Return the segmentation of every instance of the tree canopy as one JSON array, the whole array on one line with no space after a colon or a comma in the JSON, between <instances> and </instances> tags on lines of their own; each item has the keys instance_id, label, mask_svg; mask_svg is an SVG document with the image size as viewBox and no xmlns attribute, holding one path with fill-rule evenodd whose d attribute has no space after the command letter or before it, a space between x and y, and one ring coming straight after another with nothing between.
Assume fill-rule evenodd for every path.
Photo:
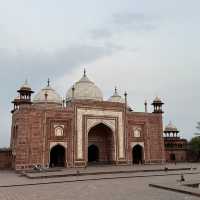
<instances>
[{"instance_id":1,"label":"tree canopy","mask_svg":"<svg viewBox=\"0 0 200 200\"><path fill-rule=\"evenodd\" d=\"M191 145L193 151L196 152L200 152L200 136L198 136L193 138L192 138L190 142L190 146Z\"/></svg>"},{"instance_id":2,"label":"tree canopy","mask_svg":"<svg viewBox=\"0 0 200 200\"><path fill-rule=\"evenodd\" d=\"M195 133L196 136L191 139L189 143L189 149L193 155L193 156L197 162L198 161L200 160L200 122L197 122L197 126L196 127L198 131L199 132Z\"/></svg>"}]
</instances>

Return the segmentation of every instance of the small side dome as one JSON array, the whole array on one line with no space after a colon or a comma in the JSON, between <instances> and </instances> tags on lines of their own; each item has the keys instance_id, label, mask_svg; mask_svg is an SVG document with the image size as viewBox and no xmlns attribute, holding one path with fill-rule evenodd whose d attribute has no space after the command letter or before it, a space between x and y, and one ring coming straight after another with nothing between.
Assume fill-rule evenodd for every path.
<instances>
[{"instance_id":1,"label":"small side dome","mask_svg":"<svg viewBox=\"0 0 200 200\"><path fill-rule=\"evenodd\" d=\"M24 83L20 88L18 91L18 92L21 91L25 91L23 92L30 91L32 94L33 92L30 85L28 84L28 80L26 79Z\"/></svg>"},{"instance_id":2,"label":"small side dome","mask_svg":"<svg viewBox=\"0 0 200 200\"><path fill-rule=\"evenodd\" d=\"M165 128L164 132L177 132L178 133L179 132L177 128L175 128L177 127L173 125L171 121L169 123Z\"/></svg>"},{"instance_id":3,"label":"small side dome","mask_svg":"<svg viewBox=\"0 0 200 200\"><path fill-rule=\"evenodd\" d=\"M31 89L31 87L29 85L27 80L25 80L25 82L21 87L20 89L24 88L25 89Z\"/></svg>"},{"instance_id":4,"label":"small side dome","mask_svg":"<svg viewBox=\"0 0 200 200\"><path fill-rule=\"evenodd\" d=\"M160 103L162 103L162 101L160 97L156 96L153 102Z\"/></svg>"},{"instance_id":5,"label":"small side dome","mask_svg":"<svg viewBox=\"0 0 200 200\"><path fill-rule=\"evenodd\" d=\"M125 103L125 99L124 99L119 95L116 86L115 89L114 93L108 100L108 101L113 102Z\"/></svg>"},{"instance_id":6,"label":"small side dome","mask_svg":"<svg viewBox=\"0 0 200 200\"><path fill-rule=\"evenodd\" d=\"M50 86L50 82L48 79L48 83L47 86L40 90L35 96L33 100L33 103L38 104L44 103L53 104L62 105L62 99L60 95Z\"/></svg>"},{"instance_id":7,"label":"small side dome","mask_svg":"<svg viewBox=\"0 0 200 200\"><path fill-rule=\"evenodd\" d=\"M103 101L103 95L100 89L91 81L89 79L86 74L86 72L84 69L84 74L82 78L71 87L68 91L66 95L66 99L69 100L73 99L84 100L88 100Z\"/></svg>"}]
</instances>

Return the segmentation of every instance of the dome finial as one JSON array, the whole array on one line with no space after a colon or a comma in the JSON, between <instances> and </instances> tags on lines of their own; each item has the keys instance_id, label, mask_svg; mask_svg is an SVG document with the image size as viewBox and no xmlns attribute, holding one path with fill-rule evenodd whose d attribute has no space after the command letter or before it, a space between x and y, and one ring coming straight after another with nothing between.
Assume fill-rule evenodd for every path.
<instances>
[{"instance_id":1,"label":"dome finial","mask_svg":"<svg viewBox=\"0 0 200 200\"><path fill-rule=\"evenodd\" d=\"M84 77L86 77L86 69L84 67Z\"/></svg>"},{"instance_id":2,"label":"dome finial","mask_svg":"<svg viewBox=\"0 0 200 200\"><path fill-rule=\"evenodd\" d=\"M25 85L28 85L28 79L26 77L25 81Z\"/></svg>"},{"instance_id":3,"label":"dome finial","mask_svg":"<svg viewBox=\"0 0 200 200\"><path fill-rule=\"evenodd\" d=\"M125 98L126 98L128 94L127 94L126 90L124 94Z\"/></svg>"},{"instance_id":4,"label":"dome finial","mask_svg":"<svg viewBox=\"0 0 200 200\"><path fill-rule=\"evenodd\" d=\"M117 86L115 86L115 94L117 94Z\"/></svg>"},{"instance_id":5,"label":"dome finial","mask_svg":"<svg viewBox=\"0 0 200 200\"><path fill-rule=\"evenodd\" d=\"M147 102L146 98L144 103L145 107L145 111L147 114L148 111L147 106Z\"/></svg>"},{"instance_id":6,"label":"dome finial","mask_svg":"<svg viewBox=\"0 0 200 200\"><path fill-rule=\"evenodd\" d=\"M28 83L28 79L26 78L23 85L22 84L21 88L27 88L31 89L31 88Z\"/></svg>"},{"instance_id":7,"label":"dome finial","mask_svg":"<svg viewBox=\"0 0 200 200\"><path fill-rule=\"evenodd\" d=\"M48 77L47 84L48 88L50 85L50 79Z\"/></svg>"}]
</instances>

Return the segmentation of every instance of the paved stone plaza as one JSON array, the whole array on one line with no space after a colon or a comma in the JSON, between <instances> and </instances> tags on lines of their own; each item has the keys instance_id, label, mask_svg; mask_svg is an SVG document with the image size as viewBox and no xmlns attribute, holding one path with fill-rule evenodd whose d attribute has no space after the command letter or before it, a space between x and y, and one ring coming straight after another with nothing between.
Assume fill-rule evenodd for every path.
<instances>
[{"instance_id":1,"label":"paved stone plaza","mask_svg":"<svg viewBox=\"0 0 200 200\"><path fill-rule=\"evenodd\" d=\"M176 175L183 172L187 181L194 180L200 180L200 168L198 164L179 164L178 167L197 167L197 170L166 172L168 173L158 172L146 172L115 174L89 175L73 177L50 178L44 179L29 179L13 172L5 171L0 171L0 200L64 200L77 200L81 199L92 200L112 199L127 200L131 199L146 200L175 200L195 200L200 198L193 196L160 189L149 187L149 183L158 184L177 184L177 180L180 179L180 175ZM165 166L137 166L135 169L142 168L151 169ZM22 186L10 186L14 184L25 184ZM91 171L98 170L91 167ZM1 187L6 185L12 187ZM25 185L27 184L37 184L35 185ZM116 170L114 166L112 170Z\"/></svg>"}]
</instances>

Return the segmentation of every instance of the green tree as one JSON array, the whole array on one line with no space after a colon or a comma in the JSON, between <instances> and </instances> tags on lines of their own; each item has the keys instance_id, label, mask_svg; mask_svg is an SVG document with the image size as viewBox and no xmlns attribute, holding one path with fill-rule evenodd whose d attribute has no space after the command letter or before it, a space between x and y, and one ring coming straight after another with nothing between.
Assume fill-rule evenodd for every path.
<instances>
[{"instance_id":1,"label":"green tree","mask_svg":"<svg viewBox=\"0 0 200 200\"><path fill-rule=\"evenodd\" d=\"M199 161L200 159L200 136L198 136L193 138L192 138L190 142L189 143L189 147L191 152L193 156L191 156L195 159L193 160Z\"/></svg>"},{"instance_id":2,"label":"green tree","mask_svg":"<svg viewBox=\"0 0 200 200\"><path fill-rule=\"evenodd\" d=\"M199 161L200 159L200 122L197 122L197 126L196 127L198 131L199 132L195 133L196 136L191 139L189 143L189 149L194 160Z\"/></svg>"},{"instance_id":3,"label":"green tree","mask_svg":"<svg viewBox=\"0 0 200 200\"><path fill-rule=\"evenodd\" d=\"M197 124L196 128L198 131L198 132L194 134L200 136L200 122L197 122Z\"/></svg>"}]
</instances>

